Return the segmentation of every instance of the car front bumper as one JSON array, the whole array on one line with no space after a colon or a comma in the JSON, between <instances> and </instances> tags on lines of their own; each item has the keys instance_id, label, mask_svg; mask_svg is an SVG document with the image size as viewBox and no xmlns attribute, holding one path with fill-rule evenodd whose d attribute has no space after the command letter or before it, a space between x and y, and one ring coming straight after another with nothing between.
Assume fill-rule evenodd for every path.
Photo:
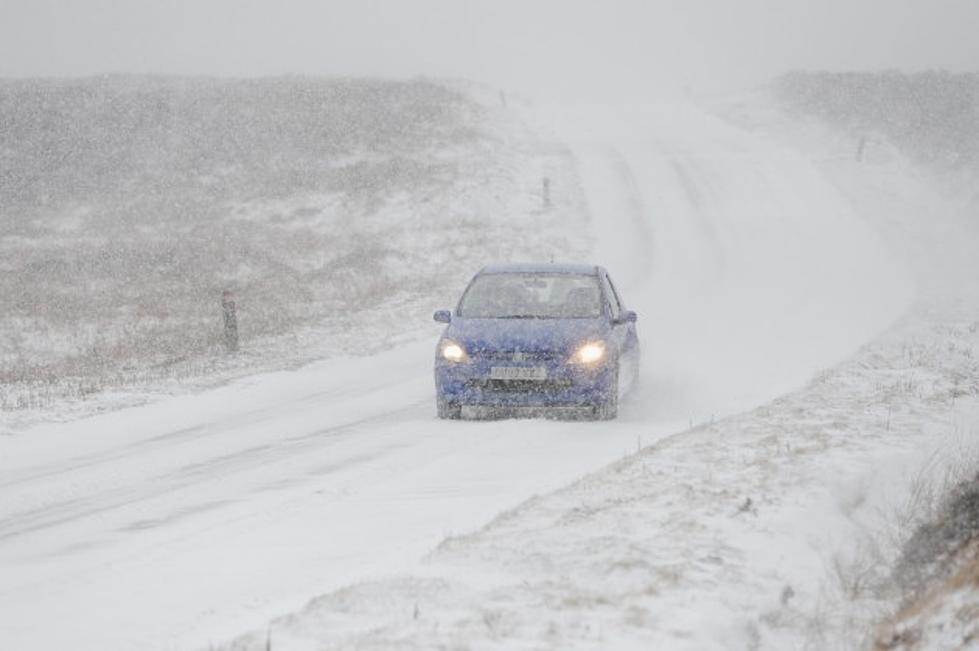
<instances>
[{"instance_id":1,"label":"car front bumper","mask_svg":"<svg viewBox=\"0 0 979 651\"><path fill-rule=\"evenodd\" d=\"M551 363L545 366L546 380L500 380L491 378L491 369L499 364L476 362L448 363L437 361L435 369L435 382L439 401L462 407L464 417L487 417L491 414L498 416L577 415L585 416L608 400L611 391L615 390L615 368L610 361L594 367L565 363ZM504 366L513 367L543 366L539 364L510 364Z\"/></svg>"},{"instance_id":2,"label":"car front bumper","mask_svg":"<svg viewBox=\"0 0 979 651\"><path fill-rule=\"evenodd\" d=\"M599 407L592 405L545 405L483 404L461 404L459 414L461 418L469 420L486 420L520 418L536 418L566 420L591 420L599 415Z\"/></svg>"}]
</instances>

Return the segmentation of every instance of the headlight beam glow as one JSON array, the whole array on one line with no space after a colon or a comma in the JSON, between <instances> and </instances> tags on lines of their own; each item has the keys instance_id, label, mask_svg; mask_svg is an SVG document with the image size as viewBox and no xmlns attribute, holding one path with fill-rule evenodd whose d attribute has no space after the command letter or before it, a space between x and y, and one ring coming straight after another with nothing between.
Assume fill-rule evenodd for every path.
<instances>
[{"instance_id":1,"label":"headlight beam glow","mask_svg":"<svg viewBox=\"0 0 979 651\"><path fill-rule=\"evenodd\" d=\"M606 350L604 342L590 342L579 347L573 358L576 362L584 364L593 364L598 362L604 358Z\"/></svg>"},{"instance_id":2,"label":"headlight beam glow","mask_svg":"<svg viewBox=\"0 0 979 651\"><path fill-rule=\"evenodd\" d=\"M464 361L467 357L466 353L461 346L447 339L441 346L441 353L444 359L456 363Z\"/></svg>"}]
</instances>

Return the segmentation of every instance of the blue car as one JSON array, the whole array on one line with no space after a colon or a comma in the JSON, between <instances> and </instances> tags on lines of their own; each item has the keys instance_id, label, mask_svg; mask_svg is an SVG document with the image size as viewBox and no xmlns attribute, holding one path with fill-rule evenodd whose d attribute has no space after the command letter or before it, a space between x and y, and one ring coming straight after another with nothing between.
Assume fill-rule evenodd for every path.
<instances>
[{"instance_id":1,"label":"blue car","mask_svg":"<svg viewBox=\"0 0 979 651\"><path fill-rule=\"evenodd\" d=\"M450 419L527 416L550 416L612 420L617 414L621 386L632 383L638 373L639 351L635 312L626 310L606 270L598 266L537 264L487 266L472 279L454 311L438 310L433 319L448 324L437 346L434 366L438 417Z\"/></svg>"}]
</instances>

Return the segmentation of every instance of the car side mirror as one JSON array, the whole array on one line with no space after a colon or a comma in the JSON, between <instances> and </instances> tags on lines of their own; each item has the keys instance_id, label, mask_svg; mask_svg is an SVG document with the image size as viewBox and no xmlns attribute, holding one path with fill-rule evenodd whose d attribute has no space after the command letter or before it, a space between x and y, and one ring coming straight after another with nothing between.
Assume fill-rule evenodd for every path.
<instances>
[{"instance_id":1,"label":"car side mirror","mask_svg":"<svg viewBox=\"0 0 979 651\"><path fill-rule=\"evenodd\" d=\"M637 321L637 314L633 311L626 311L621 313L618 319L615 320L615 324L619 324L634 323Z\"/></svg>"},{"instance_id":2,"label":"car side mirror","mask_svg":"<svg viewBox=\"0 0 979 651\"><path fill-rule=\"evenodd\" d=\"M451 311L447 310L438 310L434 312L433 317L434 321L447 324L451 322Z\"/></svg>"}]
</instances>

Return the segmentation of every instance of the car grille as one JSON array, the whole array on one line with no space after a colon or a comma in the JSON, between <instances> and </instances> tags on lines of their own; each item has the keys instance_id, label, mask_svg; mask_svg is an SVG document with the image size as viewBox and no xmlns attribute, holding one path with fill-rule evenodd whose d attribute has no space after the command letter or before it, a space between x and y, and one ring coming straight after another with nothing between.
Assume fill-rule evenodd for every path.
<instances>
[{"instance_id":1,"label":"car grille","mask_svg":"<svg viewBox=\"0 0 979 651\"><path fill-rule=\"evenodd\" d=\"M550 351L475 351L470 354L471 358L479 360L491 361L524 362L545 362L556 361L562 359L561 353Z\"/></svg>"},{"instance_id":2,"label":"car grille","mask_svg":"<svg viewBox=\"0 0 979 651\"><path fill-rule=\"evenodd\" d=\"M572 385L571 380L549 380L545 381L525 380L472 379L467 382L467 387L488 392L514 392L537 393L552 393L564 390Z\"/></svg>"}]
</instances>

